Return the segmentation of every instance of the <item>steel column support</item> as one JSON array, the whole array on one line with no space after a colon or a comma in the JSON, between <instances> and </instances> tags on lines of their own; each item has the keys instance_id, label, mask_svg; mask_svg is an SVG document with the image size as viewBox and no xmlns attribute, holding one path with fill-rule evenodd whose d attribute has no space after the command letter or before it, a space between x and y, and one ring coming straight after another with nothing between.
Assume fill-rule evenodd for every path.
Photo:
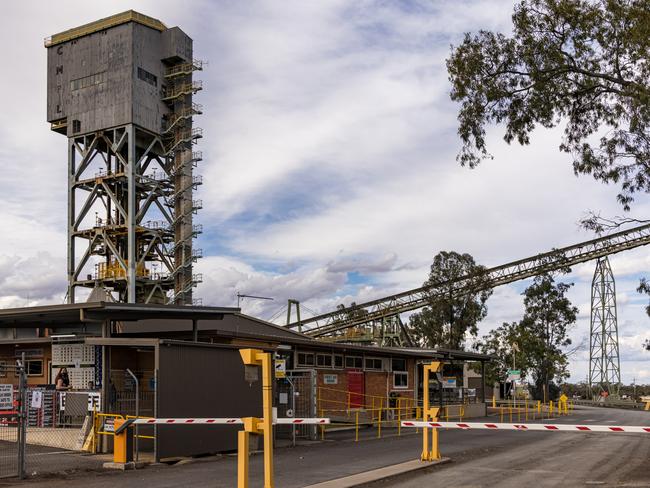
<instances>
[{"instance_id":1,"label":"steel column support","mask_svg":"<svg viewBox=\"0 0 650 488\"><path fill-rule=\"evenodd\" d=\"M76 150L73 138L68 138L68 215L67 238L67 270L68 278L67 299L68 303L75 303L75 289L74 285L75 277L75 244L74 229L76 217L75 198L74 186L76 181Z\"/></svg>"},{"instance_id":2,"label":"steel column support","mask_svg":"<svg viewBox=\"0 0 650 488\"><path fill-rule=\"evenodd\" d=\"M132 123L127 126L127 177L127 226L128 238L127 299L129 303L136 303L136 201L136 165L137 161L135 153L135 131Z\"/></svg>"}]
</instances>

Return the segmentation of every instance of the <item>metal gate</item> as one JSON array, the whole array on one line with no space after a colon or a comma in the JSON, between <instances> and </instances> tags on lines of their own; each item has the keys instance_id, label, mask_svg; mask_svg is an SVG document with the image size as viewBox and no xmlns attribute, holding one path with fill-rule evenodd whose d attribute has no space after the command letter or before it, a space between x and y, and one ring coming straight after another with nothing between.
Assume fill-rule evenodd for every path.
<instances>
[{"instance_id":1,"label":"metal gate","mask_svg":"<svg viewBox=\"0 0 650 488\"><path fill-rule=\"evenodd\" d=\"M26 376L23 359L14 365L3 365L3 369L12 371L19 380L19 385L17 389L11 384L0 384L0 478L13 477L24 478L25 433L26 417L24 397L26 389Z\"/></svg>"},{"instance_id":2,"label":"metal gate","mask_svg":"<svg viewBox=\"0 0 650 488\"><path fill-rule=\"evenodd\" d=\"M309 418L318 416L316 409L316 398L317 390L315 370L288 370L285 377L276 381L276 403L279 417L298 417ZM294 439L299 438L316 440L317 436L317 425L277 425L276 430L276 437L286 439Z\"/></svg>"}]
</instances>

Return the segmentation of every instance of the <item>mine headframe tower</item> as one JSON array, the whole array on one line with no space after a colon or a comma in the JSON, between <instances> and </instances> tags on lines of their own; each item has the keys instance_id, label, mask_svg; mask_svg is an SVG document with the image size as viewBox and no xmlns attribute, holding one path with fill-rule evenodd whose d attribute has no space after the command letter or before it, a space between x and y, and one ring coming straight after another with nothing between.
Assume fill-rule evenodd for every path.
<instances>
[{"instance_id":1,"label":"mine headframe tower","mask_svg":"<svg viewBox=\"0 0 650 488\"><path fill-rule=\"evenodd\" d=\"M193 94L202 89L201 82L193 79L193 73L203 67L202 62L193 60L193 40L177 27L168 28L160 21L131 10L53 35L45 40L48 59L47 119L53 130L68 137L68 248L67 253L68 301L74 304L80 287L104 290L115 300L127 302L193 304L192 291L202 277L193 273L193 264L202 252L193 248L193 240L203 229L192 221L202 202L193 198L194 190L203 182L193 171L203 156L192 147L202 135L201 129L193 126L192 117L202 113L201 107L193 102Z\"/></svg>"},{"instance_id":2,"label":"mine headframe tower","mask_svg":"<svg viewBox=\"0 0 650 488\"><path fill-rule=\"evenodd\" d=\"M613 397L618 397L621 379L620 368L617 315L615 282L609 260L606 256L597 260L596 266L592 282L591 293L590 346L589 384L592 395L606 392Z\"/></svg>"}]
</instances>

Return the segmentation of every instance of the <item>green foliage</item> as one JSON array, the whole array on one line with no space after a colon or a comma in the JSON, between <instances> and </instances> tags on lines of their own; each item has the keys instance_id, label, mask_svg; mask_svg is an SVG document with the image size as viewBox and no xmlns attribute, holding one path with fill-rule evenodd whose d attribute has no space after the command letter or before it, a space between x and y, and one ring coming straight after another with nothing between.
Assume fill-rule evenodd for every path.
<instances>
[{"instance_id":1,"label":"green foliage","mask_svg":"<svg viewBox=\"0 0 650 488\"><path fill-rule=\"evenodd\" d=\"M516 322L504 323L499 327L490 331L488 334L475 344L475 348L484 354L492 355L495 359L485 364L485 369L486 383L491 385L497 382L503 382L507 376L507 371L513 367L513 355L516 368L520 370L523 378L527 375L530 365L525 351L522 347L523 343L522 338L524 332L520 324Z\"/></svg>"},{"instance_id":2,"label":"green foliage","mask_svg":"<svg viewBox=\"0 0 650 488\"><path fill-rule=\"evenodd\" d=\"M550 399L548 387L555 382L559 382L568 377L568 358L563 348L571 344L568 334L568 328L576 322L578 310L565 295L571 285L563 283L555 283L553 277L547 274L536 277L531 285L524 291L524 302L525 312L522 320L517 323L505 323L482 338L475 347L483 353L495 356L496 360L491 363L486 371L489 381L504 381L508 370L512 365L513 343L519 350L516 354L516 367L522 371L522 377L531 377L535 386L534 397Z\"/></svg>"},{"instance_id":3,"label":"green foliage","mask_svg":"<svg viewBox=\"0 0 650 488\"><path fill-rule=\"evenodd\" d=\"M514 8L512 36L486 31L465 35L463 42L452 50L447 66L452 87L451 99L461 103L458 132L464 145L457 159L464 165L475 166L482 160L491 157L487 150L485 138L486 124L505 123L505 141L528 145L531 132L538 126L550 128L565 122L564 136L559 149L572 154L575 173L589 174L604 182L620 183L621 191L617 198L627 211L635 192L650 192L650 64L647 59L650 48L650 3L646 0L523 0Z\"/></svg>"},{"instance_id":4,"label":"green foliage","mask_svg":"<svg viewBox=\"0 0 650 488\"><path fill-rule=\"evenodd\" d=\"M486 268L476 264L471 255L443 251L436 255L431 266L429 277L423 286L431 288L427 306L410 317L410 326L416 340L420 345L428 347L446 347L452 349L462 349L467 333L475 337L478 331L477 325L487 314L486 302L492 292L489 288L487 282Z\"/></svg>"}]
</instances>

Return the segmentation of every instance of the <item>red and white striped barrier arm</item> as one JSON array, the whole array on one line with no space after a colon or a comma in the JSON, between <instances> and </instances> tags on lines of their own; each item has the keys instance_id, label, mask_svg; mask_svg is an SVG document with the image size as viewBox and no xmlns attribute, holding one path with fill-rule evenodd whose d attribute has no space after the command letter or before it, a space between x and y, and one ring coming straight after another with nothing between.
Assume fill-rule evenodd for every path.
<instances>
[{"instance_id":1,"label":"red and white striped barrier arm","mask_svg":"<svg viewBox=\"0 0 650 488\"><path fill-rule=\"evenodd\" d=\"M242 418L149 418L141 418L133 420L132 424L147 425L157 424L176 425L190 425L194 424L199 425L231 425L243 424ZM274 421L274 424L330 424L330 418L279 418Z\"/></svg>"},{"instance_id":2,"label":"red and white striped barrier arm","mask_svg":"<svg viewBox=\"0 0 650 488\"><path fill-rule=\"evenodd\" d=\"M628 432L637 433L650 433L650 426L620 426L598 425L580 425L558 424L525 424L503 423L486 423L468 422L464 423L454 422L436 422L414 421L401 421L401 427L430 428L446 428L466 430L473 429L496 430L542 431L587 432L597 432L620 433Z\"/></svg>"}]
</instances>

